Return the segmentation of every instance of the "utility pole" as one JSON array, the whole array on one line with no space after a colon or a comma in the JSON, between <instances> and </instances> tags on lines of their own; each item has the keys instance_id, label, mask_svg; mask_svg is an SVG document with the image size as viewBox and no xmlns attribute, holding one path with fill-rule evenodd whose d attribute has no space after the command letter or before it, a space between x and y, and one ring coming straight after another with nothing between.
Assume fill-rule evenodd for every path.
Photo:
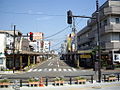
<instances>
[{"instance_id":1,"label":"utility pole","mask_svg":"<svg viewBox=\"0 0 120 90\"><path fill-rule=\"evenodd\" d=\"M99 19L99 4L98 0L96 0L96 17L94 18L95 17L83 16L79 16L73 15L71 10L70 9L67 13L67 22L68 24L72 24L72 19L73 21L73 31L76 32L75 26L75 22L74 17L85 18L96 19L97 29L97 46L98 50L97 51L98 59L97 63L98 65L97 66L98 70L97 68L98 74L98 82L101 82L101 51L100 47L101 49L100 45L101 47L100 42L100 38L99 25L100 20ZM77 45L77 41L75 42L76 44L75 47ZM74 36L77 37L77 36L78 35ZM78 39L76 38L75 38L76 40ZM77 46L76 49L77 51Z\"/></svg>"},{"instance_id":2,"label":"utility pole","mask_svg":"<svg viewBox=\"0 0 120 90\"><path fill-rule=\"evenodd\" d=\"M74 49L75 47L75 52L74 50L75 54L75 59L77 63L77 67L79 68L79 59L77 57L77 32L75 24L75 17L73 17L73 25L72 32L75 34L74 39L74 43L72 44L76 44L75 45ZM73 50L73 47L72 48Z\"/></svg>"},{"instance_id":3,"label":"utility pole","mask_svg":"<svg viewBox=\"0 0 120 90\"><path fill-rule=\"evenodd\" d=\"M96 0L96 15L97 29L97 41L98 55L98 82L101 82L101 48L100 45L101 47L100 42L100 38L99 25L100 20L99 19L99 4L98 0Z\"/></svg>"},{"instance_id":4,"label":"utility pole","mask_svg":"<svg viewBox=\"0 0 120 90\"><path fill-rule=\"evenodd\" d=\"M15 35L16 25L14 25L14 33L13 46L13 74L15 71Z\"/></svg>"}]
</instances>

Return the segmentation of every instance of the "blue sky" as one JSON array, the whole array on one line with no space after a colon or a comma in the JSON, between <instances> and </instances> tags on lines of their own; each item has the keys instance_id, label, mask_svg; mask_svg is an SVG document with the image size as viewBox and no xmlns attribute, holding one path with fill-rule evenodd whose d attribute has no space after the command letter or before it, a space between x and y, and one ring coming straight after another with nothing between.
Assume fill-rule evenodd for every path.
<instances>
[{"instance_id":1,"label":"blue sky","mask_svg":"<svg viewBox=\"0 0 120 90\"><path fill-rule=\"evenodd\" d=\"M96 4L96 0L0 0L0 30L11 30L11 26L14 24L16 25L18 30L25 34L29 32L43 32L45 36L45 37L50 36L54 34L67 27L68 25L66 22L66 13L68 10L72 10L74 15L82 15L91 16L91 14L95 11L96 7L95 2ZM61 42L65 39L66 35L70 33L71 31L70 27L59 34L53 37L52 37L48 39L53 39L53 46L57 43ZM79 19L76 19L76 22L80 24L77 25L77 31L78 31L86 25L86 19ZM99 0L100 5L101 5L107 0Z\"/></svg>"}]
</instances>

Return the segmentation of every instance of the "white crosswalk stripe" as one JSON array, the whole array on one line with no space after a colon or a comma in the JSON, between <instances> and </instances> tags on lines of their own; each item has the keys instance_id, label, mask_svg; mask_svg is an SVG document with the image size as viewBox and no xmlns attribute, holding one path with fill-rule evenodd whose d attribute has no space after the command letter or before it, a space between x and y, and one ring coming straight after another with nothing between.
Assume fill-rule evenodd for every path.
<instances>
[{"instance_id":1,"label":"white crosswalk stripe","mask_svg":"<svg viewBox=\"0 0 120 90\"><path fill-rule=\"evenodd\" d=\"M63 71L67 71L67 69L63 69Z\"/></svg>"},{"instance_id":2,"label":"white crosswalk stripe","mask_svg":"<svg viewBox=\"0 0 120 90\"><path fill-rule=\"evenodd\" d=\"M42 69L37 70L40 71L42 71Z\"/></svg>"},{"instance_id":3,"label":"white crosswalk stripe","mask_svg":"<svg viewBox=\"0 0 120 90\"><path fill-rule=\"evenodd\" d=\"M34 69L31 69L27 72L30 72Z\"/></svg>"},{"instance_id":4,"label":"white crosswalk stripe","mask_svg":"<svg viewBox=\"0 0 120 90\"><path fill-rule=\"evenodd\" d=\"M49 70L48 68L48 71L52 71L51 67Z\"/></svg>"},{"instance_id":5,"label":"white crosswalk stripe","mask_svg":"<svg viewBox=\"0 0 120 90\"><path fill-rule=\"evenodd\" d=\"M47 68L45 68L44 71L47 71Z\"/></svg>"},{"instance_id":6,"label":"white crosswalk stripe","mask_svg":"<svg viewBox=\"0 0 120 90\"><path fill-rule=\"evenodd\" d=\"M53 69L53 71L57 71L57 69Z\"/></svg>"},{"instance_id":7,"label":"white crosswalk stripe","mask_svg":"<svg viewBox=\"0 0 120 90\"><path fill-rule=\"evenodd\" d=\"M56 72L57 71L62 72L62 71L66 72L67 71L71 72L74 71L78 71L76 69L72 68L64 69L66 68L61 69L63 68L45 68L43 69L31 69L27 72L37 72L46 71L50 71L48 72L52 71Z\"/></svg>"},{"instance_id":8,"label":"white crosswalk stripe","mask_svg":"<svg viewBox=\"0 0 120 90\"><path fill-rule=\"evenodd\" d=\"M78 71L74 68L72 68L73 71Z\"/></svg>"},{"instance_id":9,"label":"white crosswalk stripe","mask_svg":"<svg viewBox=\"0 0 120 90\"><path fill-rule=\"evenodd\" d=\"M35 69L33 70L34 72L38 70L39 69Z\"/></svg>"},{"instance_id":10,"label":"white crosswalk stripe","mask_svg":"<svg viewBox=\"0 0 120 90\"><path fill-rule=\"evenodd\" d=\"M68 69L68 71L73 71L70 69Z\"/></svg>"},{"instance_id":11,"label":"white crosswalk stripe","mask_svg":"<svg viewBox=\"0 0 120 90\"><path fill-rule=\"evenodd\" d=\"M58 71L62 71L62 69L58 69Z\"/></svg>"}]
</instances>

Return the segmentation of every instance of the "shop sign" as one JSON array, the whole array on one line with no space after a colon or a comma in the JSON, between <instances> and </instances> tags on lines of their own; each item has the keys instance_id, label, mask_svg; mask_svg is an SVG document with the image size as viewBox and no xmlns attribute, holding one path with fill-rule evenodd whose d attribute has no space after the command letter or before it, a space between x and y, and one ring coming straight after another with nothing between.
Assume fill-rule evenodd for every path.
<instances>
[{"instance_id":1,"label":"shop sign","mask_svg":"<svg viewBox=\"0 0 120 90\"><path fill-rule=\"evenodd\" d=\"M80 58L91 58L91 55L80 55Z\"/></svg>"}]
</instances>

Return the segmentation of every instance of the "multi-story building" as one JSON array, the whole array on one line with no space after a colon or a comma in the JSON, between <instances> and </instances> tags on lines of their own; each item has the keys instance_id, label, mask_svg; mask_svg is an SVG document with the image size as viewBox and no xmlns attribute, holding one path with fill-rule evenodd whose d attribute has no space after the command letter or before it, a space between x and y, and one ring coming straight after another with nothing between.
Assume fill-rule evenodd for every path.
<instances>
[{"instance_id":1,"label":"multi-story building","mask_svg":"<svg viewBox=\"0 0 120 90\"><path fill-rule=\"evenodd\" d=\"M43 48L43 52L49 52L50 50L50 41L44 41Z\"/></svg>"},{"instance_id":2,"label":"multi-story building","mask_svg":"<svg viewBox=\"0 0 120 90\"><path fill-rule=\"evenodd\" d=\"M1 52L0 57L0 67L3 68L7 68L7 65L9 68L9 66L14 64L12 64L13 62L13 44L14 32L12 31L8 31L0 30L0 39L1 41L0 48L1 46L0 50L0 54ZM20 39L22 34L18 31L15 32L15 38L16 36L15 40L16 44L15 42L15 53L18 53L19 49L20 45L19 47ZM7 57L7 56L11 56L12 57Z\"/></svg>"},{"instance_id":3,"label":"multi-story building","mask_svg":"<svg viewBox=\"0 0 120 90\"><path fill-rule=\"evenodd\" d=\"M103 5L99 7L99 20L100 20L99 24L100 40L100 44L102 52L107 52L111 55L111 59L114 61L120 61L120 0L107 0ZM88 20L87 26L83 28L83 29L79 31L77 35L78 39L78 50L91 50L95 48L97 44L97 37L98 39L97 28L96 19L92 19ZM96 13L95 11L92 15L92 17L96 17Z\"/></svg>"},{"instance_id":4,"label":"multi-story building","mask_svg":"<svg viewBox=\"0 0 120 90\"><path fill-rule=\"evenodd\" d=\"M44 34L41 32L33 32L33 40L32 42L31 40L29 44L33 47L33 51L36 52L43 52L43 44ZM28 39L29 41L29 36Z\"/></svg>"}]
</instances>

